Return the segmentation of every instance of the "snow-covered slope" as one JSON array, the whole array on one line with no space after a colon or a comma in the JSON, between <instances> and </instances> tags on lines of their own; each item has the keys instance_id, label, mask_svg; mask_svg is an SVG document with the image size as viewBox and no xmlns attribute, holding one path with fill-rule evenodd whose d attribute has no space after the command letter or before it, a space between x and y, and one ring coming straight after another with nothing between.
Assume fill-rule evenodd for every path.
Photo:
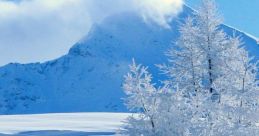
<instances>
[{"instance_id":1,"label":"snow-covered slope","mask_svg":"<svg viewBox=\"0 0 259 136\"><path fill-rule=\"evenodd\" d=\"M0 116L0 136L78 136L99 135L114 135L121 127L126 118L130 116L130 113L68 113L64 114L63 112L59 114L50 114L28 115L16 115Z\"/></svg>"},{"instance_id":2,"label":"snow-covered slope","mask_svg":"<svg viewBox=\"0 0 259 136\"><path fill-rule=\"evenodd\" d=\"M77 112L88 111L97 112L102 111L125 112L126 109L121 98L124 96L121 86L123 81L123 76L128 72L128 67L133 57L139 63L146 65L154 75L154 80L158 80L158 77L163 78L159 73L157 69L153 64L157 64L166 62L166 58L163 54L168 49L170 45L178 36L178 25L186 16L191 15L191 9L185 6L183 12L175 19L171 23L171 29L166 29L157 25L145 23L141 17L134 13L122 13L109 17L101 23L94 26L88 35L70 49L69 53L57 59L45 63L21 64L10 64L0 68L0 113L6 114L27 113L65 112ZM252 55L259 59L259 47L255 39L245 33L228 26L222 24L222 28L230 35L236 34L242 36L246 47Z\"/></svg>"}]
</instances>

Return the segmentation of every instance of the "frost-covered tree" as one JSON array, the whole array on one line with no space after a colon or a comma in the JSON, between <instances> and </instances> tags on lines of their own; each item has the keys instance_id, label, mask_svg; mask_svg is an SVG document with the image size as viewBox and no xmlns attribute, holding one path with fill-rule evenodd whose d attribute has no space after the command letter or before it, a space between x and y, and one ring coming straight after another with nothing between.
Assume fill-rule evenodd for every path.
<instances>
[{"instance_id":1,"label":"frost-covered tree","mask_svg":"<svg viewBox=\"0 0 259 136\"><path fill-rule=\"evenodd\" d=\"M194 37L197 33L199 31L197 27L195 26L192 18L188 17L185 22L185 23L181 25L179 31L181 35L177 41L173 46L166 54L168 57L169 65L159 65L159 67L163 72L164 74L168 75L170 79L169 82L172 86L177 86L174 88L177 88L183 91L184 90L186 91L186 95L192 94L196 92L200 91L201 88L202 76L203 75L201 67L202 65L201 61L202 57L201 51L203 51L198 48L198 41Z\"/></svg>"},{"instance_id":2,"label":"frost-covered tree","mask_svg":"<svg viewBox=\"0 0 259 136\"><path fill-rule=\"evenodd\" d=\"M169 58L169 67L164 65L160 67L164 72L169 75L173 84L177 84L182 89L186 89L189 91L193 90L198 91L199 89L204 91L206 90L214 94L218 94L214 88L213 83L224 74L224 68L226 67L225 52L228 48L227 45L228 41L225 33L220 28L221 23L222 25L222 20L220 16L218 16L217 9L214 2L209 0L203 0L203 2L199 9L195 14L194 17L188 17L185 22L185 23L181 25L179 30L180 34L179 38L173 47L168 51L167 55Z\"/></svg>"},{"instance_id":3,"label":"frost-covered tree","mask_svg":"<svg viewBox=\"0 0 259 136\"><path fill-rule=\"evenodd\" d=\"M222 22L219 16L214 2L209 0L203 0L202 5L193 17L188 17L184 23L180 26L180 36L177 41L173 46L166 54L168 56L169 64L159 65L159 69L170 78L164 82L165 86L157 88L151 82L151 77L146 68L134 63L131 67L131 71L125 78L124 89L127 95L126 103L130 110L138 111L138 116L129 118L125 127L125 134L135 136L139 135L148 136L156 135L157 136L217 136L242 136L259 135L259 94L258 71L258 63L250 56L243 46L240 38L235 36L229 38L220 27Z\"/></svg>"},{"instance_id":4,"label":"frost-covered tree","mask_svg":"<svg viewBox=\"0 0 259 136\"><path fill-rule=\"evenodd\" d=\"M184 96L185 94L181 91L173 91L167 84L162 87L155 88L151 81L151 74L148 73L147 68L136 64L133 60L133 64L130 67L130 71L125 77L125 81L123 87L127 96L125 102L129 110L139 113L128 118L125 125L123 130L119 132L127 135L134 136L144 135L145 136L157 136L180 135L187 135L188 127L181 127L184 126L188 126L189 119L191 119L188 109L188 100Z\"/></svg>"},{"instance_id":5,"label":"frost-covered tree","mask_svg":"<svg viewBox=\"0 0 259 136\"><path fill-rule=\"evenodd\" d=\"M129 110L141 113L137 118L132 118L134 117L129 118L129 122L127 126L126 127L128 131L125 132L129 134L130 135L141 135L141 133L146 132L144 133L151 136L153 135L155 136L157 132L156 127L157 129L156 122L157 118L156 117L158 105L157 104L157 91L153 84L151 82L152 76L148 72L146 67L142 67L141 65L137 65L133 59L133 63L130 67L130 73L128 73L125 77L125 82L123 86L124 89L127 96L128 96L125 100L125 102Z\"/></svg>"},{"instance_id":6,"label":"frost-covered tree","mask_svg":"<svg viewBox=\"0 0 259 136\"><path fill-rule=\"evenodd\" d=\"M197 39L198 44L198 48L203 52L201 54L202 58L201 62L203 65L202 69L203 69L205 74L204 75L203 82L204 80L206 86L210 93L217 93L213 87L213 84L216 79L222 76L222 70L225 66L225 62L224 51L225 51L227 47L227 43L226 34L219 28L222 23L222 20L218 13L216 6L216 4L211 0L203 0L202 4L198 10L198 11L195 16L196 26L199 30L193 38Z\"/></svg>"},{"instance_id":7,"label":"frost-covered tree","mask_svg":"<svg viewBox=\"0 0 259 136\"><path fill-rule=\"evenodd\" d=\"M225 33L219 28L221 21L220 17L218 17L216 7L212 1L204 0L202 5L194 17L190 17L186 19L185 23L180 26L180 36L174 46L170 49L166 55L169 57L169 66L164 65L160 66L163 72L170 76L169 82L178 87L180 91L185 92L183 96L189 102L184 104L188 108L189 114L192 114L191 123L192 133L197 133L205 135L209 135L213 133L213 129L217 129L214 123L218 121L217 113L218 105L211 100L219 100L219 94L214 85L215 81L223 76L226 62L225 57L226 59L225 52L226 54L228 40Z\"/></svg>"},{"instance_id":8,"label":"frost-covered tree","mask_svg":"<svg viewBox=\"0 0 259 136\"><path fill-rule=\"evenodd\" d=\"M239 37L234 37L229 39L229 45L225 55L228 60L227 66L225 70L224 69L225 74L215 82L214 86L220 92L221 96L221 101L220 105L223 109L222 108L220 117L224 117L224 121L229 124L222 126L222 129L228 127L233 131L223 131L228 133L228 135L245 135L243 136L254 134L259 134L258 128L257 124L259 120L259 116L257 114L259 111L259 91L258 82L256 78L258 71L257 62L254 62L253 58L249 57L248 53L242 46L241 41Z\"/></svg>"}]
</instances>

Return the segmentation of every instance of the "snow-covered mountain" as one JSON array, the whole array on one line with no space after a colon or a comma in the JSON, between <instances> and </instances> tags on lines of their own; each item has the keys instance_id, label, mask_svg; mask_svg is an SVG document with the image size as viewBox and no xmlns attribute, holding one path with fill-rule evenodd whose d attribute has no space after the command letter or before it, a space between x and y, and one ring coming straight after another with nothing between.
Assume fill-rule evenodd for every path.
<instances>
[{"instance_id":1,"label":"snow-covered mountain","mask_svg":"<svg viewBox=\"0 0 259 136\"><path fill-rule=\"evenodd\" d=\"M131 62L133 57L139 63L146 65L153 74L155 82L159 79L163 78L154 64L158 64L166 62L166 58L163 54L169 48L171 43L178 37L178 30L179 22L183 21L185 17L190 16L193 10L185 6L183 12L170 23L171 29L164 28L151 23L145 23L142 17L132 12L117 14L109 17L99 24L94 25L89 34L70 49L69 53L57 59L43 63L21 64L8 64L0 69L0 113L4 114L29 113L64 112L79 112L83 111L94 112L107 112L111 111L116 112L122 112L126 111L122 98L124 94L121 87L123 80L123 76L129 71L128 66ZM256 39L241 31L223 24L222 27L231 37L234 34L241 36L246 47L252 55L259 59L259 46Z\"/></svg>"}]
</instances>

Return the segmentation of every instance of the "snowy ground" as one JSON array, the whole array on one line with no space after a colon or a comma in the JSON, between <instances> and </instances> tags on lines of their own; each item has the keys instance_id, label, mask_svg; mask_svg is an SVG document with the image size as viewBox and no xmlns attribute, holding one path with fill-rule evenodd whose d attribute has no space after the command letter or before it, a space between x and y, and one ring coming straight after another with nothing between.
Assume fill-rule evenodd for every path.
<instances>
[{"instance_id":1,"label":"snowy ground","mask_svg":"<svg viewBox=\"0 0 259 136\"><path fill-rule=\"evenodd\" d=\"M120 127L125 119L132 114L128 113L67 113L61 114L51 114L29 115L8 115L0 116L0 136L72 136L103 135L114 135L115 133Z\"/></svg>"}]
</instances>

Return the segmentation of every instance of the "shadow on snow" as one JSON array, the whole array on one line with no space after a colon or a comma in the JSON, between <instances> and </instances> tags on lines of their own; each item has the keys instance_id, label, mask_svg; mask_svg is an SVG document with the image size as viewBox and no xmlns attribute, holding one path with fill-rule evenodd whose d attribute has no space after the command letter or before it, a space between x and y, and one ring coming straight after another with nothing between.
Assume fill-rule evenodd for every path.
<instances>
[{"instance_id":1,"label":"shadow on snow","mask_svg":"<svg viewBox=\"0 0 259 136\"><path fill-rule=\"evenodd\" d=\"M49 130L47 131L35 131L23 132L16 134L0 134L0 136L110 136L116 134L113 132L85 132L69 131L61 131L53 130Z\"/></svg>"}]
</instances>

